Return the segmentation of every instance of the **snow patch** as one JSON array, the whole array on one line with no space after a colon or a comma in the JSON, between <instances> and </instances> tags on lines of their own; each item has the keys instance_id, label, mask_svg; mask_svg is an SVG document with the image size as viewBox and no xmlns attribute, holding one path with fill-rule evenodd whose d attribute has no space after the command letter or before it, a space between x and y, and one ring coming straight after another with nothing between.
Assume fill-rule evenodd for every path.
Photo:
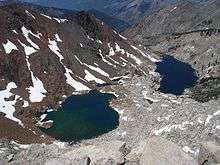
<instances>
[{"instance_id":1,"label":"snow patch","mask_svg":"<svg viewBox=\"0 0 220 165\"><path fill-rule=\"evenodd\" d=\"M62 42L62 41L59 36L58 34L55 34L56 41L58 42Z\"/></svg>"},{"instance_id":2,"label":"snow patch","mask_svg":"<svg viewBox=\"0 0 220 165\"><path fill-rule=\"evenodd\" d=\"M127 40L127 38L119 34L118 34L122 39Z\"/></svg>"},{"instance_id":3,"label":"snow patch","mask_svg":"<svg viewBox=\"0 0 220 165\"><path fill-rule=\"evenodd\" d=\"M102 80L98 78L97 78L93 75L87 70L85 70L85 75L86 73L85 78L85 80L90 81L94 81L99 84L103 84L106 83Z\"/></svg>"},{"instance_id":4,"label":"snow patch","mask_svg":"<svg viewBox=\"0 0 220 165\"><path fill-rule=\"evenodd\" d=\"M15 44L14 44L9 40L7 38L7 42L5 45L4 43L2 44L5 50L6 55L7 54L11 53L12 50L18 50L18 49Z\"/></svg>"},{"instance_id":5,"label":"snow patch","mask_svg":"<svg viewBox=\"0 0 220 165\"><path fill-rule=\"evenodd\" d=\"M21 125L23 125L21 121L21 120L18 119L13 116L13 114L15 111L15 109L13 105L16 103L16 97L15 100L11 101L6 101L5 98L8 98L14 94L9 91L12 89L17 88L16 84L13 82L11 82L7 84L7 86L5 90L1 90L0 93L0 112L2 112L7 115L4 116L9 119L19 123Z\"/></svg>"},{"instance_id":6,"label":"snow patch","mask_svg":"<svg viewBox=\"0 0 220 165\"><path fill-rule=\"evenodd\" d=\"M110 75L101 69L97 67L91 66L93 65L88 65L84 63L84 65L85 65L92 70L97 72L106 77L110 77L108 76Z\"/></svg>"},{"instance_id":7,"label":"snow patch","mask_svg":"<svg viewBox=\"0 0 220 165\"><path fill-rule=\"evenodd\" d=\"M23 26L21 29L23 34L28 42L32 45L31 46L35 48L36 49L40 49L38 45L37 45L29 38L29 34L30 34L38 38L39 39L40 39L40 35L42 34L37 34L37 35L33 33L29 30L27 29Z\"/></svg>"},{"instance_id":8,"label":"snow patch","mask_svg":"<svg viewBox=\"0 0 220 165\"><path fill-rule=\"evenodd\" d=\"M25 101L24 99L24 103L22 107L26 108L26 107L30 106L29 105L28 101Z\"/></svg>"},{"instance_id":9,"label":"snow patch","mask_svg":"<svg viewBox=\"0 0 220 165\"><path fill-rule=\"evenodd\" d=\"M176 6L169 11L171 12L177 9L177 6Z\"/></svg>"},{"instance_id":10,"label":"snow patch","mask_svg":"<svg viewBox=\"0 0 220 165\"><path fill-rule=\"evenodd\" d=\"M169 132L173 129L180 129L181 131L185 130L187 125L193 125L193 122L186 121L181 124L176 124L170 125L170 124L164 127L157 130L152 131L152 135L153 134L157 136L160 135L165 132L165 133L168 132Z\"/></svg>"},{"instance_id":11,"label":"snow patch","mask_svg":"<svg viewBox=\"0 0 220 165\"><path fill-rule=\"evenodd\" d=\"M24 51L26 55L27 56L28 56L38 51L32 47L26 45L19 40L18 40L20 44L21 44L24 49Z\"/></svg>"},{"instance_id":12,"label":"snow patch","mask_svg":"<svg viewBox=\"0 0 220 165\"><path fill-rule=\"evenodd\" d=\"M16 30L11 30L14 32L12 33L18 34Z\"/></svg>"},{"instance_id":13,"label":"snow patch","mask_svg":"<svg viewBox=\"0 0 220 165\"><path fill-rule=\"evenodd\" d=\"M29 98L31 102L41 102L45 96L44 93L48 93L47 92L44 87L42 81L36 77L34 77L33 73L31 70L31 74L33 86L31 86L28 88L27 88L29 91Z\"/></svg>"},{"instance_id":14,"label":"snow patch","mask_svg":"<svg viewBox=\"0 0 220 165\"><path fill-rule=\"evenodd\" d=\"M90 40L94 41L95 40L88 35L87 38Z\"/></svg>"},{"instance_id":15,"label":"snow patch","mask_svg":"<svg viewBox=\"0 0 220 165\"><path fill-rule=\"evenodd\" d=\"M57 42L54 40L50 40L49 38L49 46L48 44L49 49L55 53L59 58L61 63L63 63L61 61L65 58L61 55L59 47L57 46Z\"/></svg>"},{"instance_id":16,"label":"snow patch","mask_svg":"<svg viewBox=\"0 0 220 165\"><path fill-rule=\"evenodd\" d=\"M14 141L11 141L11 144L17 145L20 149L26 149L30 148L31 145L27 144L28 145L24 144L20 144Z\"/></svg>"},{"instance_id":17,"label":"snow patch","mask_svg":"<svg viewBox=\"0 0 220 165\"><path fill-rule=\"evenodd\" d=\"M47 116L47 114L42 114L40 117L40 122L44 120Z\"/></svg>"},{"instance_id":18,"label":"snow patch","mask_svg":"<svg viewBox=\"0 0 220 165\"><path fill-rule=\"evenodd\" d=\"M41 15L51 20L53 19L49 16L41 13L40 15Z\"/></svg>"},{"instance_id":19,"label":"snow patch","mask_svg":"<svg viewBox=\"0 0 220 165\"><path fill-rule=\"evenodd\" d=\"M145 57L146 57L151 61L155 63L160 61L158 60L157 59L150 56L151 55L146 54L142 51L136 47L132 45L130 46L137 51Z\"/></svg>"},{"instance_id":20,"label":"snow patch","mask_svg":"<svg viewBox=\"0 0 220 165\"><path fill-rule=\"evenodd\" d=\"M220 115L220 110L217 111L211 115L208 115L208 116L205 121L205 125L206 125L211 122L209 121L214 117Z\"/></svg>"},{"instance_id":21,"label":"snow patch","mask_svg":"<svg viewBox=\"0 0 220 165\"><path fill-rule=\"evenodd\" d=\"M115 55L115 53L113 47L112 48L110 43L107 44L109 48L109 56L111 56Z\"/></svg>"},{"instance_id":22,"label":"snow patch","mask_svg":"<svg viewBox=\"0 0 220 165\"><path fill-rule=\"evenodd\" d=\"M187 146L185 146L182 148L184 152L194 154L197 152L193 151L190 147Z\"/></svg>"},{"instance_id":23,"label":"snow patch","mask_svg":"<svg viewBox=\"0 0 220 165\"><path fill-rule=\"evenodd\" d=\"M59 23L63 23L69 20L65 19L62 19L53 17L53 19Z\"/></svg>"},{"instance_id":24,"label":"snow patch","mask_svg":"<svg viewBox=\"0 0 220 165\"><path fill-rule=\"evenodd\" d=\"M91 89L89 88L83 84L79 82L72 78L71 73L72 75L72 70L71 70L64 66L66 71L65 75L67 79L66 81L67 83L68 84L73 87L76 91L80 91L89 90Z\"/></svg>"},{"instance_id":25,"label":"snow patch","mask_svg":"<svg viewBox=\"0 0 220 165\"><path fill-rule=\"evenodd\" d=\"M152 98L147 96L147 91L142 91L142 93L145 99L150 100L150 101L156 103L154 102L159 102L159 100Z\"/></svg>"},{"instance_id":26,"label":"snow patch","mask_svg":"<svg viewBox=\"0 0 220 165\"><path fill-rule=\"evenodd\" d=\"M139 65L142 64L142 61L138 58L132 54L131 54L127 52L126 51L127 57L128 57L134 60L136 63L137 64Z\"/></svg>"},{"instance_id":27,"label":"snow patch","mask_svg":"<svg viewBox=\"0 0 220 165\"><path fill-rule=\"evenodd\" d=\"M34 19L36 19L34 15L29 12L30 11L25 10L25 12L26 14Z\"/></svg>"},{"instance_id":28,"label":"snow patch","mask_svg":"<svg viewBox=\"0 0 220 165\"><path fill-rule=\"evenodd\" d=\"M65 142L55 141L52 143L56 145L60 148L65 148L66 144L65 146Z\"/></svg>"},{"instance_id":29,"label":"snow patch","mask_svg":"<svg viewBox=\"0 0 220 165\"><path fill-rule=\"evenodd\" d=\"M119 52L122 54L125 54L125 50L121 48L120 47L116 42L115 45L116 50L114 51Z\"/></svg>"}]
</instances>

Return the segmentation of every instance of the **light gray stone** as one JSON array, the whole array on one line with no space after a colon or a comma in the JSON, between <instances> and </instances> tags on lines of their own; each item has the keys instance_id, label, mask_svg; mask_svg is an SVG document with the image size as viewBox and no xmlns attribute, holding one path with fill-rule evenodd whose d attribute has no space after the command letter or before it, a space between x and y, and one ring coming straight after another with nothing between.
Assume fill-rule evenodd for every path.
<instances>
[{"instance_id":1,"label":"light gray stone","mask_svg":"<svg viewBox=\"0 0 220 165\"><path fill-rule=\"evenodd\" d=\"M80 159L63 158L57 158L51 159L46 161L45 165L89 165L90 163L90 159L87 157Z\"/></svg>"},{"instance_id":2,"label":"light gray stone","mask_svg":"<svg viewBox=\"0 0 220 165\"><path fill-rule=\"evenodd\" d=\"M92 165L103 164L108 164L109 160L114 161L116 165L117 164L123 164L125 161L123 154L119 151L125 146L125 142L119 141L116 140L116 141L107 142L102 144L100 144L97 146L93 145L83 146L76 149L72 151L65 153L62 157L75 159L79 159L83 157L87 156L91 159L91 163Z\"/></svg>"},{"instance_id":3,"label":"light gray stone","mask_svg":"<svg viewBox=\"0 0 220 165\"><path fill-rule=\"evenodd\" d=\"M162 138L158 137L154 137L147 139L144 151L142 157L141 155L140 164L143 165L198 165L196 161L191 157L182 151L182 150L179 146L172 142Z\"/></svg>"},{"instance_id":4,"label":"light gray stone","mask_svg":"<svg viewBox=\"0 0 220 165\"><path fill-rule=\"evenodd\" d=\"M14 156L14 154L11 154L7 156L7 161L10 162L13 160Z\"/></svg>"},{"instance_id":5,"label":"light gray stone","mask_svg":"<svg viewBox=\"0 0 220 165\"><path fill-rule=\"evenodd\" d=\"M126 161L128 161L130 163L135 163L137 164L139 162L140 158L143 153L144 149L145 149L146 141L141 141L138 145L137 147L133 148L129 154L125 156L127 157L125 157Z\"/></svg>"}]
</instances>

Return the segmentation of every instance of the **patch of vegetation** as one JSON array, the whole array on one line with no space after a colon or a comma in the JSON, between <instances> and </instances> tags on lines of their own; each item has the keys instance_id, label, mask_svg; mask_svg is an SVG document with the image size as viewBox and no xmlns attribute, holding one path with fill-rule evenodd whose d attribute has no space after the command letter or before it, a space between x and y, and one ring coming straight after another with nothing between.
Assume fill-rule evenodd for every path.
<instances>
[{"instance_id":1,"label":"patch of vegetation","mask_svg":"<svg viewBox=\"0 0 220 165\"><path fill-rule=\"evenodd\" d=\"M218 99L220 96L220 77L216 78L210 77L211 78L206 78L200 81L195 87L191 89L191 92L190 97L197 101L202 102L206 102L213 99Z\"/></svg>"}]
</instances>

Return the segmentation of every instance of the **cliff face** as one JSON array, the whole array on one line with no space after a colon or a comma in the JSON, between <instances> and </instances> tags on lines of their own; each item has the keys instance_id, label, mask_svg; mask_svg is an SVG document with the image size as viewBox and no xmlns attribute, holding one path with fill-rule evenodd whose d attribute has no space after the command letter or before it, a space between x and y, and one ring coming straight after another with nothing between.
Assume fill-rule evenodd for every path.
<instances>
[{"instance_id":1,"label":"cliff face","mask_svg":"<svg viewBox=\"0 0 220 165\"><path fill-rule=\"evenodd\" d=\"M0 84L2 91L8 95L2 95L1 102L1 111L6 118L13 120L21 125L27 122L32 123L32 118L47 109L58 107L58 102L63 100L74 92L91 90L92 89L97 89L97 84L112 83L115 77L121 76L125 75L133 70L139 70L143 73L147 72L147 65L142 67L143 61L146 64L151 62L146 55L141 54L139 50L129 44L127 39L113 31L101 22L84 12L74 13L69 13L68 19L51 17L42 13L38 13L15 5L0 6L0 31L1 35L0 42Z\"/></svg>"},{"instance_id":2,"label":"cliff face","mask_svg":"<svg viewBox=\"0 0 220 165\"><path fill-rule=\"evenodd\" d=\"M218 0L213 2L206 5L200 5L193 3L188 2L184 2L165 7L158 11L144 17L142 21L126 31L125 32L128 36L133 37L137 39L146 39L152 36L160 37L162 35L177 33L182 33L190 31L211 28L220 28L219 21L219 8L220 4Z\"/></svg>"}]
</instances>

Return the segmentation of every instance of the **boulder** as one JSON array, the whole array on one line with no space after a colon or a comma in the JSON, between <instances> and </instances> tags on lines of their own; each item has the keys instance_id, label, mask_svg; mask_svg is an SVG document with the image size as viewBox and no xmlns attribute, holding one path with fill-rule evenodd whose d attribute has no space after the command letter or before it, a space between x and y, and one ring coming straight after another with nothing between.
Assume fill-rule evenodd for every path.
<instances>
[{"instance_id":1,"label":"boulder","mask_svg":"<svg viewBox=\"0 0 220 165\"><path fill-rule=\"evenodd\" d=\"M220 145L216 142L203 142L200 147L200 150L198 158L199 164L207 165L216 164L220 163Z\"/></svg>"},{"instance_id":2,"label":"boulder","mask_svg":"<svg viewBox=\"0 0 220 165\"><path fill-rule=\"evenodd\" d=\"M91 160L91 164L93 165L102 164L100 165L105 165L110 164L111 161L114 164L124 164L125 160L122 152L120 151L125 147L125 143L121 141L110 141L112 142L108 142L101 144L97 145L99 146L93 145L82 146L72 151L66 153L61 157L75 159L80 159L84 157L89 157Z\"/></svg>"},{"instance_id":3,"label":"boulder","mask_svg":"<svg viewBox=\"0 0 220 165\"><path fill-rule=\"evenodd\" d=\"M145 139L144 141L141 141L137 146L132 148L130 153L127 154L125 158L129 163L138 164L141 156L142 155L145 148L146 143Z\"/></svg>"},{"instance_id":4,"label":"boulder","mask_svg":"<svg viewBox=\"0 0 220 165\"><path fill-rule=\"evenodd\" d=\"M57 158L51 159L46 161L45 165L89 165L90 163L90 158L86 157L84 158L79 159L63 158Z\"/></svg>"},{"instance_id":5,"label":"boulder","mask_svg":"<svg viewBox=\"0 0 220 165\"><path fill-rule=\"evenodd\" d=\"M140 164L143 165L198 165L198 163L191 157L185 153L183 151L181 147L180 147L174 143L165 139L158 137L154 137L147 139L146 143L145 148L142 155L140 159Z\"/></svg>"},{"instance_id":6,"label":"boulder","mask_svg":"<svg viewBox=\"0 0 220 165\"><path fill-rule=\"evenodd\" d=\"M14 154L11 154L7 156L8 163L9 162L11 162L13 160L14 156Z\"/></svg>"}]
</instances>

